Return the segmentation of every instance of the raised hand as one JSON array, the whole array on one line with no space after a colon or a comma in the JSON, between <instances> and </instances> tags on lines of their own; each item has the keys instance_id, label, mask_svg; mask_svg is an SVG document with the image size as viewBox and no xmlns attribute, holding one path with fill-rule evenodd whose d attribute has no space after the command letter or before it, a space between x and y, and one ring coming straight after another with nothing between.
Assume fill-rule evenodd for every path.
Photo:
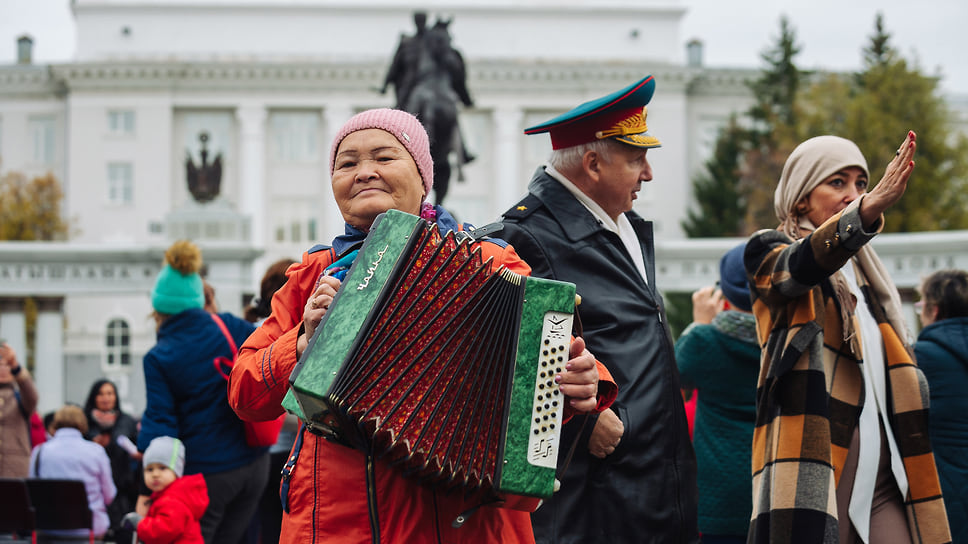
<instances>
[{"instance_id":1,"label":"raised hand","mask_svg":"<svg viewBox=\"0 0 968 544\"><path fill-rule=\"evenodd\" d=\"M910 177L915 165L913 158L916 150L916 135L913 131L909 131L887 168L884 175L874 188L865 196L861 204L859 212L865 229L873 225L886 210L898 202L904 194Z\"/></svg>"}]
</instances>

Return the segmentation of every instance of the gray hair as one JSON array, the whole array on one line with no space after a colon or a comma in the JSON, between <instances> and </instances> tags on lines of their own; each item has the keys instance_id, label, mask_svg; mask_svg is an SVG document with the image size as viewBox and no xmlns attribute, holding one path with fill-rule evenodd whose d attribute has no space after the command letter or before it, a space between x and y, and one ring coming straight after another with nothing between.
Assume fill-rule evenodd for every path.
<instances>
[{"instance_id":1,"label":"gray hair","mask_svg":"<svg viewBox=\"0 0 968 544\"><path fill-rule=\"evenodd\" d=\"M609 139L604 139L557 150L553 150L548 160L549 164L559 172L563 172L577 169L581 167L584 154L589 151L594 151L606 162L611 162L611 150L613 146L624 145Z\"/></svg>"}]
</instances>

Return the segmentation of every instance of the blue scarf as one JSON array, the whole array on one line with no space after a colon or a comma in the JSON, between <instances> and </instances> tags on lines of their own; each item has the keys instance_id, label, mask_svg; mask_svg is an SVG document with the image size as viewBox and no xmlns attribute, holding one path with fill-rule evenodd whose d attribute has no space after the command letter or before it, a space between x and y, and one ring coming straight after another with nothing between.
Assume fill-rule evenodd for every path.
<instances>
[{"instance_id":1,"label":"blue scarf","mask_svg":"<svg viewBox=\"0 0 968 544\"><path fill-rule=\"evenodd\" d=\"M358 253L358 249L344 254L354 246L363 241L368 233L354 227L346 223L344 234L336 237L332 242L332 246L336 254L342 256L327 268L324 273L335 277L342 282ZM436 224L442 235L450 231L458 232L461 228L451 214L439 206L433 206ZM470 225L465 224L465 228L474 228Z\"/></svg>"}]
</instances>

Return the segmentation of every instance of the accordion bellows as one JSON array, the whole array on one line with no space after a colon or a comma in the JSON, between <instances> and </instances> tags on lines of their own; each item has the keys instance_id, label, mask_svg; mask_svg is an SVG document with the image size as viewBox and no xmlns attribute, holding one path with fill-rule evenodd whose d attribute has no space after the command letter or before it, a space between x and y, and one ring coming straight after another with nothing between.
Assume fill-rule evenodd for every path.
<instances>
[{"instance_id":1,"label":"accordion bellows","mask_svg":"<svg viewBox=\"0 0 968 544\"><path fill-rule=\"evenodd\" d=\"M384 458L425 484L472 493L481 490L494 492L498 497L527 496L545 498L553 493L564 400L553 380L567 362L576 288L570 283L522 276L503 268L491 272L489 262L482 262L479 248L465 233L442 233L418 217L391 209L377 219L336 297L291 376L291 388L283 405L313 428L379 458Z\"/></svg>"}]
</instances>

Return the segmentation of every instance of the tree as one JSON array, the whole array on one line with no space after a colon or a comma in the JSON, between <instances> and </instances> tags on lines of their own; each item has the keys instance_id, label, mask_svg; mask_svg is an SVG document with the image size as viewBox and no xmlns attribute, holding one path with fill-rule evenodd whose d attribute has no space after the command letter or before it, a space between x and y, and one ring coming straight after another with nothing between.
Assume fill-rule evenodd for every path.
<instances>
[{"instance_id":1,"label":"tree","mask_svg":"<svg viewBox=\"0 0 968 544\"><path fill-rule=\"evenodd\" d=\"M786 17L780 17L780 33L775 44L760 56L767 65L759 78L750 85L755 102L747 114L752 122L748 148L744 154L740 189L746 198L747 208L745 220L747 232L776 226L777 221L773 206L775 188L786 158L799 141L796 129L800 117L797 99L803 78L810 74L799 69L794 62L800 51L795 32Z\"/></svg>"},{"instance_id":2,"label":"tree","mask_svg":"<svg viewBox=\"0 0 968 544\"><path fill-rule=\"evenodd\" d=\"M63 193L58 180L50 173L30 179L20 172L9 172L0 179L0 240L39 241L61 240L66 238L70 225L61 215L61 207L63 199Z\"/></svg>"},{"instance_id":3,"label":"tree","mask_svg":"<svg viewBox=\"0 0 968 544\"><path fill-rule=\"evenodd\" d=\"M747 146L748 131L739 126L734 115L717 137L713 156L705 162L705 172L698 174L693 181L693 197L698 208L687 210L687 218L680 223L688 237L740 236L750 234L746 232L744 220L746 205L746 199L739 186L741 172L740 161L744 150Z\"/></svg>"},{"instance_id":4,"label":"tree","mask_svg":"<svg viewBox=\"0 0 968 544\"><path fill-rule=\"evenodd\" d=\"M968 138L957 133L948 120L952 118L938 90L938 79L922 74L917 65L912 66L891 46L889 34L885 31L882 17L878 14L869 45L863 49L864 70L850 78L836 75L828 76L805 91L800 102L805 107L802 123L807 135L834 134L853 140L867 157L872 187L881 177L908 129L918 133L916 166L907 191L901 201L887 212L885 230L889 232L908 232L968 228Z\"/></svg>"},{"instance_id":5,"label":"tree","mask_svg":"<svg viewBox=\"0 0 968 544\"><path fill-rule=\"evenodd\" d=\"M808 74L798 69L794 61L795 57L800 53L800 47L796 42L796 35L787 18L783 15L780 20L780 33L775 44L761 54L761 59L768 65L759 78L750 85L756 102L748 113L754 122L754 135L767 139L773 128L778 125L794 125L796 120L795 102L802 78Z\"/></svg>"},{"instance_id":6,"label":"tree","mask_svg":"<svg viewBox=\"0 0 968 544\"><path fill-rule=\"evenodd\" d=\"M0 241L45 241L65 239L69 229L69 224L61 215L61 206L63 199L63 193L58 181L51 173L28 180L27 176L19 172L10 172L0 177ZM37 311L36 301L31 297L24 299L27 351L24 355L28 369L33 370L35 365L34 356L35 351Z\"/></svg>"}]
</instances>

